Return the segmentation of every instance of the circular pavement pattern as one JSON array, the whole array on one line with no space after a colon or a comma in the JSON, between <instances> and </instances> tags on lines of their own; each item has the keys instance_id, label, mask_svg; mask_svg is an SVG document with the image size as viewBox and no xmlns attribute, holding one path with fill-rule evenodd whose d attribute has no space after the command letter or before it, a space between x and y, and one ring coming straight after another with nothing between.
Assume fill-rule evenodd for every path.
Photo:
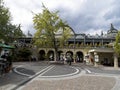
<instances>
[{"instance_id":1,"label":"circular pavement pattern","mask_svg":"<svg viewBox=\"0 0 120 90\"><path fill-rule=\"evenodd\" d=\"M40 70L36 72L33 68L37 67L35 65L34 67L32 66L33 67L28 66L24 65L26 66L21 66L23 65L16 67L14 70L15 72L21 75L27 76L30 77L37 75L38 76L39 74L39 77L44 78L55 78L66 77L76 75L80 73L81 72L80 68L75 67L67 65L53 65L45 66L38 69Z\"/></svg>"}]
</instances>

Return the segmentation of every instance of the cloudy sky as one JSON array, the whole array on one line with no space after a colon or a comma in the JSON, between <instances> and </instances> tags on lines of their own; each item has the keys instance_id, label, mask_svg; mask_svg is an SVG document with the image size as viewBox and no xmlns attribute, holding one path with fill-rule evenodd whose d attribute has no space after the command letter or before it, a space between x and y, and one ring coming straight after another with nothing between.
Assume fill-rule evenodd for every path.
<instances>
[{"instance_id":1,"label":"cloudy sky","mask_svg":"<svg viewBox=\"0 0 120 90\"><path fill-rule=\"evenodd\" d=\"M33 16L32 12L37 13L35 14L42 12L42 3L51 11L57 11L58 9L60 17L66 21L73 29L76 33L80 33L93 34L100 34L102 30L105 34L110 27L110 24L113 23L113 24L116 29L120 29L120 0L4 0L5 4L9 9L11 13L12 19L12 23L15 24L21 24L23 32L27 34L28 30L32 33L36 32L35 31L33 27L33 22L32 20Z\"/></svg>"}]
</instances>

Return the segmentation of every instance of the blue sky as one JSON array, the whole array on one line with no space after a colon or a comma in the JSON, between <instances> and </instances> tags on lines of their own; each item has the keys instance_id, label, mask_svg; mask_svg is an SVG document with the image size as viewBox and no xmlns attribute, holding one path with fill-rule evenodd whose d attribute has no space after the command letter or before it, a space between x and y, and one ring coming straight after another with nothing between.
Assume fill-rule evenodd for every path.
<instances>
[{"instance_id":1,"label":"blue sky","mask_svg":"<svg viewBox=\"0 0 120 90\"><path fill-rule=\"evenodd\" d=\"M119 30L120 28L120 0L4 0L5 4L9 9L11 13L12 19L12 23L15 24L21 24L23 32L27 34L28 30L32 33L36 32L35 31L33 27L33 22L32 20L33 16L32 12L37 13L35 14L42 12L42 3L51 11L57 11L58 9L60 17L68 23L73 29L76 33L83 33L96 35L94 34L100 34L102 30L105 34L110 27L110 24L113 23L114 27Z\"/></svg>"}]
</instances>

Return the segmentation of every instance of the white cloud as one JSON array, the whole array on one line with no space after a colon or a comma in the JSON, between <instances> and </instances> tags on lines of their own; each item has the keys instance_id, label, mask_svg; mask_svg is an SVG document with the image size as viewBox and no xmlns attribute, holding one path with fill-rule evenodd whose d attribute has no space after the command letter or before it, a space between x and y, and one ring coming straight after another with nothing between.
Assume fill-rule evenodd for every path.
<instances>
[{"instance_id":1,"label":"white cloud","mask_svg":"<svg viewBox=\"0 0 120 90\"><path fill-rule=\"evenodd\" d=\"M46 7L53 11L56 10L60 11L59 13L61 18L62 18L69 23L69 25L76 31L74 32L83 33L81 32L89 33L93 34L93 32L96 33L101 31L101 30L106 32L109 28L110 23L113 23L118 30L120 26L119 22L120 18L120 10L119 12L120 7L118 3L117 4L115 0L23 0L25 1L17 0L5 0L6 6L10 8L10 11L13 18L12 22L15 24L21 24L24 32L27 33L28 29L30 29L32 33L33 32L34 32L32 21L33 16L31 12L38 13L42 11L42 3L44 3Z\"/></svg>"}]
</instances>

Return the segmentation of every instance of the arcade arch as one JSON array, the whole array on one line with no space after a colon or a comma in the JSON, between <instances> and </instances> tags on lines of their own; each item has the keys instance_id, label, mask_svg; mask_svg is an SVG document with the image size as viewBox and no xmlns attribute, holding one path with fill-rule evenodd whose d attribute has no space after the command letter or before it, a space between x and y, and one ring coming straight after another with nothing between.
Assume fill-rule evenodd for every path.
<instances>
[{"instance_id":1,"label":"arcade arch","mask_svg":"<svg viewBox=\"0 0 120 90\"><path fill-rule=\"evenodd\" d=\"M83 52L79 51L77 51L76 54L76 62L83 62L84 57Z\"/></svg>"},{"instance_id":2,"label":"arcade arch","mask_svg":"<svg viewBox=\"0 0 120 90\"><path fill-rule=\"evenodd\" d=\"M44 50L40 50L39 53L39 60L41 61L45 60L45 51Z\"/></svg>"},{"instance_id":3,"label":"arcade arch","mask_svg":"<svg viewBox=\"0 0 120 90\"><path fill-rule=\"evenodd\" d=\"M84 58L84 54L87 52L83 50L82 51L80 50L72 51L74 50L62 50L62 49L58 51L58 60L61 60L61 57L64 57L65 54L65 56L69 53L70 53L72 58L74 62L83 62ZM47 60L54 61L55 57L54 59L55 54L54 50L50 49L51 50L41 49L39 52L39 59L42 60ZM64 58L63 59L64 61Z\"/></svg>"},{"instance_id":4,"label":"arcade arch","mask_svg":"<svg viewBox=\"0 0 120 90\"><path fill-rule=\"evenodd\" d=\"M54 61L54 51L53 50L49 50L47 54L47 58L51 61Z\"/></svg>"},{"instance_id":5,"label":"arcade arch","mask_svg":"<svg viewBox=\"0 0 120 90\"><path fill-rule=\"evenodd\" d=\"M71 51L67 51L65 55L66 55L70 54L72 58L72 63L74 61L73 52Z\"/></svg>"},{"instance_id":6,"label":"arcade arch","mask_svg":"<svg viewBox=\"0 0 120 90\"><path fill-rule=\"evenodd\" d=\"M58 60L61 60L61 56L64 57L62 55L63 51L58 51Z\"/></svg>"},{"instance_id":7,"label":"arcade arch","mask_svg":"<svg viewBox=\"0 0 120 90\"><path fill-rule=\"evenodd\" d=\"M73 52L72 51L68 51L67 50L66 55L69 54L71 54L72 58L73 56Z\"/></svg>"}]
</instances>

